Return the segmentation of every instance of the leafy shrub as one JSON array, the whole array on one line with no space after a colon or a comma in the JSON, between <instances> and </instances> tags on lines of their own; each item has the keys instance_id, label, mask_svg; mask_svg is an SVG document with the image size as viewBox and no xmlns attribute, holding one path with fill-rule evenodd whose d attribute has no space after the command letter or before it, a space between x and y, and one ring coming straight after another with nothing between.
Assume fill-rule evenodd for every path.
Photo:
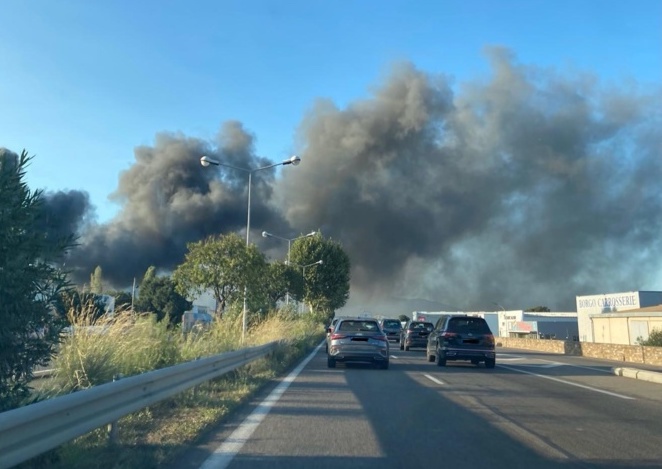
<instances>
[{"instance_id":1,"label":"leafy shrub","mask_svg":"<svg viewBox=\"0 0 662 469\"><path fill-rule=\"evenodd\" d=\"M639 340L640 345L647 346L655 346L662 347L662 329L653 329L650 333L648 339L644 340Z\"/></svg>"}]
</instances>

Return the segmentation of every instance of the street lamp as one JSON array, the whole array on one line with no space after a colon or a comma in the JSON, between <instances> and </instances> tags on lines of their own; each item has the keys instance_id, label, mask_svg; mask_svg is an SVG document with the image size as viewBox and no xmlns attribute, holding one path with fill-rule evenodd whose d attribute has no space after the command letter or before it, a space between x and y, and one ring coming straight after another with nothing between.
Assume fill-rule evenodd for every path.
<instances>
[{"instance_id":1,"label":"street lamp","mask_svg":"<svg viewBox=\"0 0 662 469\"><path fill-rule=\"evenodd\" d=\"M247 215L246 238L246 245L248 248L250 241L250 226L251 204L251 196L252 174L255 172L279 166L291 165L296 166L301 163L301 158L297 156L293 156L290 158L281 162L265 166L252 169L239 167L218 161L208 157L209 156L202 156L199 161L203 167L208 167L211 165L227 167L248 173L248 202ZM242 321L242 343L244 342L247 326L247 287L245 287L244 291Z\"/></svg>"},{"instance_id":2,"label":"street lamp","mask_svg":"<svg viewBox=\"0 0 662 469\"><path fill-rule=\"evenodd\" d=\"M306 268L311 267L317 265L321 265L323 264L323 260L319 260L315 262L310 264L304 265L292 264L288 262L288 265L291 265L300 268L302 268L302 276L304 283L304 288L305 286L305 272ZM303 300L302 305L305 312L305 301L304 302Z\"/></svg>"},{"instance_id":3,"label":"street lamp","mask_svg":"<svg viewBox=\"0 0 662 469\"><path fill-rule=\"evenodd\" d=\"M275 235L266 231L262 231L262 236L266 238L270 237L282 240L288 242L287 261L288 266L290 261L291 242L300 239L313 236L317 234L316 230L305 235L300 236L293 238L286 238ZM286 304L289 305L289 290L286 293Z\"/></svg>"}]
</instances>

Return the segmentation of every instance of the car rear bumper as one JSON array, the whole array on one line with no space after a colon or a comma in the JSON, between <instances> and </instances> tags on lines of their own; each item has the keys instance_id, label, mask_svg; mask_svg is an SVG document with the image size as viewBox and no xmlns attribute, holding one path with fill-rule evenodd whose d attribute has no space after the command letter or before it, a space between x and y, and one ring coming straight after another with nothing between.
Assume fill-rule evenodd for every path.
<instances>
[{"instance_id":1,"label":"car rear bumper","mask_svg":"<svg viewBox=\"0 0 662 469\"><path fill-rule=\"evenodd\" d=\"M341 349L335 349L332 347L329 352L329 356L337 361L348 362L380 362L388 360L388 350L376 350L356 351L358 350L344 351Z\"/></svg>"},{"instance_id":2,"label":"car rear bumper","mask_svg":"<svg viewBox=\"0 0 662 469\"><path fill-rule=\"evenodd\" d=\"M496 354L494 350L474 349L466 349L446 348L442 348L441 351L444 355L447 360L468 360L495 359Z\"/></svg>"},{"instance_id":3,"label":"car rear bumper","mask_svg":"<svg viewBox=\"0 0 662 469\"><path fill-rule=\"evenodd\" d=\"M414 337L410 338L408 337L404 339L404 344L411 347L427 347L427 341L428 343L427 337L423 338L416 338Z\"/></svg>"}]
</instances>

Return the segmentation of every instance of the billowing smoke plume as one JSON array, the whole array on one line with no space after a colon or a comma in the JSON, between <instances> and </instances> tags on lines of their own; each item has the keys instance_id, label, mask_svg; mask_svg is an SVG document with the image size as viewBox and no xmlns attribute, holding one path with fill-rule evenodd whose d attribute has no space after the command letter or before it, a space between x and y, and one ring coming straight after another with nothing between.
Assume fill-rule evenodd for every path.
<instances>
[{"instance_id":1,"label":"billowing smoke plume","mask_svg":"<svg viewBox=\"0 0 662 469\"><path fill-rule=\"evenodd\" d=\"M574 295L639 289L660 271L662 220L662 133L660 89L650 94L633 89L602 89L591 76L566 77L551 71L517 65L505 49L488 50L493 72L489 79L460 85L456 93L446 77L428 75L407 64L398 68L372 98L338 110L332 103L320 101L301 125L304 164L299 171L286 174L282 189L298 195L288 206L287 219L295 226L323 226L325 233L342 241L354 264L352 286L364 301L386 305L388 296L428 298L448 308L498 309L494 303L513 308L546 305L557 309L574 309Z\"/></svg>"},{"instance_id":2,"label":"billowing smoke plume","mask_svg":"<svg viewBox=\"0 0 662 469\"><path fill-rule=\"evenodd\" d=\"M93 214L93 210L87 193L75 190L42 193L41 214L37 219L37 225L35 229L39 232L43 233L54 243L60 240L66 239L84 230L86 223ZM19 159L18 154L5 148L0 148L0 171L4 165L15 169Z\"/></svg>"},{"instance_id":3,"label":"billowing smoke plume","mask_svg":"<svg viewBox=\"0 0 662 469\"><path fill-rule=\"evenodd\" d=\"M160 269L169 270L181 262L187 249L186 244L214 234L245 230L247 207L247 173L232 169L214 167L204 168L200 165L200 157L206 155L237 167L252 168L270 163L253 155L253 137L246 132L239 123L231 122L223 126L215 145L181 135L163 133L157 135L154 147L138 147L135 151L136 162L131 168L120 174L118 190L110 197L123 207L115 219L108 223L91 227L81 236L82 247L73 253L71 263L78 267L79 279L84 281L97 265L102 266L104 279L117 286L130 285L134 277L141 277L149 266L153 265ZM274 171L267 170L254 173L252 184L253 197L251 215L253 226L272 226L278 229L284 225L282 217L267 204L271 198Z\"/></svg>"},{"instance_id":4,"label":"billowing smoke plume","mask_svg":"<svg viewBox=\"0 0 662 469\"><path fill-rule=\"evenodd\" d=\"M45 192L43 199L43 204L42 209L45 215L39 219L39 224L38 229L48 235L52 240L63 239L84 231L93 215L94 210L90 203L89 196L87 193L76 190L67 190L69 191Z\"/></svg>"},{"instance_id":5,"label":"billowing smoke plume","mask_svg":"<svg viewBox=\"0 0 662 469\"><path fill-rule=\"evenodd\" d=\"M353 261L351 301L371 310L370 304L388 308L391 297L425 298L446 309L496 309L494 302L512 309L546 304L554 310L573 309L575 295L648 288L659 273L662 225L662 133L660 89L608 88L591 75L569 75L518 64L506 50L494 48L486 51L492 66L492 75L478 81L454 85L447 77L428 74L402 63L370 98L339 109L330 102L320 100L303 120L297 144L304 163L276 180L270 171L255 173L253 183L252 227L283 233L305 233L321 227L323 234L341 242ZM104 275L119 286L128 284L151 264L167 270L181 262L187 243L210 234L244 230L246 219L246 174L236 170L200 167L199 158L205 154L244 168L267 163L254 156L252 137L237 123L228 123L214 143L172 134L160 134L154 146L136 148L136 163L120 176L118 191L112 197L123 207L115 221L87 229L72 260L86 279L97 264L102 266Z\"/></svg>"}]
</instances>

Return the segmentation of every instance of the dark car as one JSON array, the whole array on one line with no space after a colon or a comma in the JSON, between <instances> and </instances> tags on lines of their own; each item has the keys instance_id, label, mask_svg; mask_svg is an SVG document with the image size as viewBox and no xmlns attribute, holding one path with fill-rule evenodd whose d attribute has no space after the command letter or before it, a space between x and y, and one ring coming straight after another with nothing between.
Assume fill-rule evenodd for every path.
<instances>
[{"instance_id":1,"label":"dark car","mask_svg":"<svg viewBox=\"0 0 662 469\"><path fill-rule=\"evenodd\" d=\"M329 368L334 368L337 362L371 362L384 369L389 368L389 342L376 319L356 318L358 319L340 319L330 335L327 362Z\"/></svg>"},{"instance_id":2,"label":"dark car","mask_svg":"<svg viewBox=\"0 0 662 469\"><path fill-rule=\"evenodd\" d=\"M409 321L401 331L400 338L400 350L408 351L412 347L426 347L427 345L429 333L434 329L434 325L430 322L422 321Z\"/></svg>"},{"instance_id":3,"label":"dark car","mask_svg":"<svg viewBox=\"0 0 662 469\"><path fill-rule=\"evenodd\" d=\"M380 319L379 323L381 327L388 339L396 342L400 342L400 334L402 327L400 320L396 319Z\"/></svg>"},{"instance_id":4,"label":"dark car","mask_svg":"<svg viewBox=\"0 0 662 469\"><path fill-rule=\"evenodd\" d=\"M494 336L484 318L471 316L445 316L438 320L433 331L429 334L427 344L427 355L430 362L434 362L439 366L445 366L447 361L465 360L477 365L484 361L486 368L495 368L495 345Z\"/></svg>"}]
</instances>

